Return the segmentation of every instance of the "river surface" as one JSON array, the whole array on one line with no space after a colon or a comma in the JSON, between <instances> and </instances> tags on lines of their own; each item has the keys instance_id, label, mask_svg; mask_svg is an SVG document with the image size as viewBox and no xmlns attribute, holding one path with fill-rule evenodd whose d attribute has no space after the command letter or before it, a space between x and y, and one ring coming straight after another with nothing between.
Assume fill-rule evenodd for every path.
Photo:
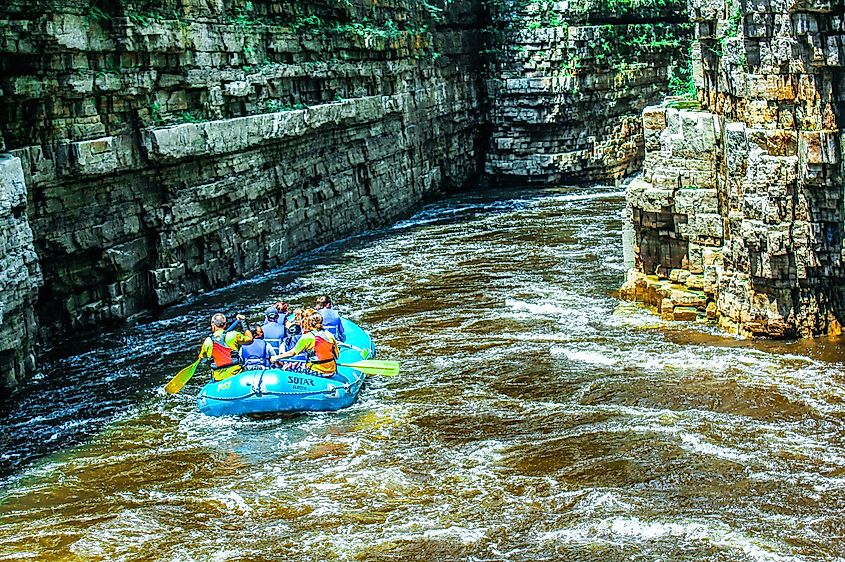
<instances>
[{"instance_id":1,"label":"river surface","mask_svg":"<svg viewBox=\"0 0 845 562\"><path fill-rule=\"evenodd\" d=\"M737 341L695 323L664 324L653 313L613 298L624 276L620 241L622 194L610 188L483 192L456 196L425 207L408 220L315 251L262 278L194 298L154 319L100 337L62 344L42 367L45 373L0 412L0 560L440 561L631 560L772 561L845 560L845 366L840 340L788 343ZM332 293L342 312L373 333L381 358L400 360L404 369L398 378L371 378L354 406L342 412L263 420L209 418L198 414L194 397L209 375L202 371L178 396L167 396L159 387L192 360L213 311L257 313L277 299L309 304L322 292Z\"/></svg>"}]
</instances>

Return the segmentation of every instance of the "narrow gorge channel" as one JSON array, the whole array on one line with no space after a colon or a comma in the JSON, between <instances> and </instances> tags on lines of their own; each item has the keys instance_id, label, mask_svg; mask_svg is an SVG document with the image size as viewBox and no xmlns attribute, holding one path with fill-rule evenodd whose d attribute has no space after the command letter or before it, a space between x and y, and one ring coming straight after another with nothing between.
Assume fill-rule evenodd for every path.
<instances>
[{"instance_id":1,"label":"narrow gorge channel","mask_svg":"<svg viewBox=\"0 0 845 562\"><path fill-rule=\"evenodd\" d=\"M6 0L0 4L0 560L312 561L462 561L845 562L845 143L845 0L175 0ZM165 383L194 360L213 313L258 315L278 299L305 306L321 294L331 294L340 312L370 333L378 354L352 366L342 353L333 377L271 364L213 384L204 364L181 393ZM209 388L233 404L299 404L258 418L208 416ZM370 347L369 336L352 326L359 346Z\"/></svg>"},{"instance_id":2,"label":"narrow gorge channel","mask_svg":"<svg viewBox=\"0 0 845 562\"><path fill-rule=\"evenodd\" d=\"M841 559L845 461L843 457L843 353L837 343L823 340L788 343L740 341L721 336L706 325L663 323L651 313L612 296L624 275L620 248L622 192L611 188L492 191L459 195L428 206L405 221L325 247L255 281L240 284L171 308L160 319L105 335L76 354L44 364L64 377L35 380L17 406L3 413L3 478L0 505L0 559L149 560L648 560L801 561ZM272 295L303 302L325 288L337 296L343 311L372 331L383 356L402 360L404 372L396 379L371 378L356 404L346 411L282 420L214 419L196 412L197 381L175 399L159 390L168 374L191 359L205 317L222 306L255 310Z\"/></svg>"}]
</instances>

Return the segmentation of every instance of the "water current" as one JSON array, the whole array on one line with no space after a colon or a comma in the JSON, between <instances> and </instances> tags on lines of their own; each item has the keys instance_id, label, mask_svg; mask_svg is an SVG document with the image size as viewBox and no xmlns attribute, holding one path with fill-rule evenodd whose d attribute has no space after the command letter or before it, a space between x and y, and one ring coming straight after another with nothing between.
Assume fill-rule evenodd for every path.
<instances>
[{"instance_id":1,"label":"water current","mask_svg":"<svg viewBox=\"0 0 845 562\"><path fill-rule=\"evenodd\" d=\"M653 313L613 298L624 276L620 241L622 194L611 188L495 191L457 195L430 205L400 223L318 249L265 276L190 300L158 316L121 330L61 344L42 365L43 373L0 412L0 560L368 560L522 560L776 561L845 560L845 356L837 339L802 342L753 342L731 339L700 323L663 324ZM211 313L246 311L255 314L277 299L306 304L323 291L333 295L341 311L373 333L381 358L400 360L404 368L398 378L370 378L355 405L343 412L259 420L204 417L196 410L195 396L209 374L202 372L177 397L167 396L159 388L181 367L193 361Z\"/></svg>"}]
</instances>

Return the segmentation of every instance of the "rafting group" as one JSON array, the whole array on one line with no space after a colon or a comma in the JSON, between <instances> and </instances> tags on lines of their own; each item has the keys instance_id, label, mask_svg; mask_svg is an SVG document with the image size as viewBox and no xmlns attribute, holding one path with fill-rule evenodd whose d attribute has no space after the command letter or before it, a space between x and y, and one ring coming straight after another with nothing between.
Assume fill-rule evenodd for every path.
<instances>
[{"instance_id":1,"label":"rafting group","mask_svg":"<svg viewBox=\"0 0 845 562\"><path fill-rule=\"evenodd\" d=\"M212 416L302 412L307 411L333 411L352 405L367 375L395 376L399 371L399 362L373 360L375 346L369 334L352 321L336 313L328 296L317 297L315 308L297 309L291 313L286 303L278 302L264 310L264 320L251 325L245 315L239 314L230 326L224 313L215 313L210 320L211 334L203 341L198 358L193 364L181 370L164 388L170 394L177 394L191 378L200 363L207 363L212 370L212 380L203 387L198 397L198 406L201 412Z\"/></svg>"},{"instance_id":2,"label":"rafting group","mask_svg":"<svg viewBox=\"0 0 845 562\"><path fill-rule=\"evenodd\" d=\"M227 329L227 317L221 313L214 314L211 319L211 335L204 340L199 356L199 360L208 359L214 380L223 380L245 370L256 370L276 368L331 378L336 372L340 346L355 348L344 342L345 334L340 316L333 310L330 296L321 296L316 299L316 308L297 309L289 316L287 303L278 302L266 309L263 324L252 327L244 315L237 315L235 323Z\"/></svg>"}]
</instances>

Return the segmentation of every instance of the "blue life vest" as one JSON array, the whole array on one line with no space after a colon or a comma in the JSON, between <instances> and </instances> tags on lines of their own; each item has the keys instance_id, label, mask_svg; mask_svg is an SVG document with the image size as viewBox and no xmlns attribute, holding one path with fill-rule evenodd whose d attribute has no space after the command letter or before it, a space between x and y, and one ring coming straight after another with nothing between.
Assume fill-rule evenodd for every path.
<instances>
[{"instance_id":1,"label":"blue life vest","mask_svg":"<svg viewBox=\"0 0 845 562\"><path fill-rule=\"evenodd\" d=\"M328 308L322 308L316 311L323 317L323 329L327 331L335 337L339 341L345 341L345 336L340 316L334 309Z\"/></svg>"},{"instance_id":2,"label":"blue life vest","mask_svg":"<svg viewBox=\"0 0 845 562\"><path fill-rule=\"evenodd\" d=\"M268 321L263 324L264 340L272 347L275 352L279 351L282 342L285 337L286 333L284 324L276 321Z\"/></svg>"},{"instance_id":3,"label":"blue life vest","mask_svg":"<svg viewBox=\"0 0 845 562\"><path fill-rule=\"evenodd\" d=\"M267 342L261 339L256 339L251 343L240 348L241 364L246 368L260 366L269 367L272 350Z\"/></svg>"}]
</instances>

